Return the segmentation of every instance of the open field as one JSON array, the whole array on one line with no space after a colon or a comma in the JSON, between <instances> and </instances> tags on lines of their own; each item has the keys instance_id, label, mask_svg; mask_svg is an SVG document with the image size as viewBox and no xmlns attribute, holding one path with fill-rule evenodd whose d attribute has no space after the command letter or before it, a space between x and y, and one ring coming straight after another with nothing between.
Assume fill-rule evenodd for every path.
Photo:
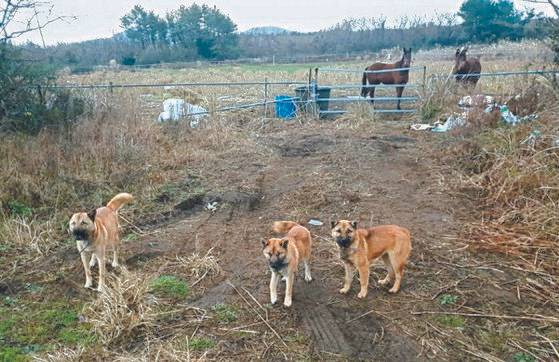
<instances>
[{"instance_id":1,"label":"open field","mask_svg":"<svg viewBox=\"0 0 559 362\"><path fill-rule=\"evenodd\" d=\"M412 116L371 116L365 104L339 119L323 121L302 118L287 122L264 116L262 109L213 114L194 130L185 123L154 123L162 99L177 95L209 109L263 98L262 88L118 89L114 91L84 91L94 105L94 112L64 131L47 130L36 136L6 136L0 147L0 203L0 360L89 361L254 360L356 360L401 361L428 360L549 361L559 359L558 226L557 201L559 158L557 147L557 92L546 78L481 79L477 92L497 94L504 101L519 93L517 108L537 112L539 120L513 128L491 125L482 114L476 127L450 134L417 133L407 129L427 112L434 118L450 113L464 91L444 85L419 94L421 112ZM401 224L412 231L413 250L400 293L393 296L375 282L386 272L380 263L372 267L368 298L358 301L356 279L348 296L339 295L344 271L329 230L330 219L355 218L362 226L389 223ZM120 210L123 233L122 268L110 269L109 291L101 294L82 288L85 278L75 245L65 230L70 213L102 205L121 190L135 194L136 201ZM259 241L270 236L272 221L291 219L306 225L310 218L324 221L324 226L308 226L314 238L311 284L306 284L300 274L296 281L292 309L269 305L269 273ZM302 66L244 66L178 70L106 71L60 79L75 83L147 83L221 81L307 80L308 66ZM487 55L483 71L542 69L535 49L533 58L512 59ZM435 52L419 54L415 65L427 65L429 74L446 74L453 64ZM319 73L320 83L359 83L360 75ZM533 143L522 143L536 128L542 135ZM357 61L336 66L361 69L367 62ZM271 94L292 94L293 89L274 87ZM218 202L216 211L206 209L208 202Z\"/></svg>"}]
</instances>

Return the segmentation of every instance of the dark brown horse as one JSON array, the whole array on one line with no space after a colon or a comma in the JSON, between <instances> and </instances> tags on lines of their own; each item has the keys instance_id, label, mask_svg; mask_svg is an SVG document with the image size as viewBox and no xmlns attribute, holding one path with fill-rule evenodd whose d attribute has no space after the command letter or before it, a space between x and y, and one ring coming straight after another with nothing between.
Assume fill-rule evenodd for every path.
<instances>
[{"instance_id":1,"label":"dark brown horse","mask_svg":"<svg viewBox=\"0 0 559 362\"><path fill-rule=\"evenodd\" d=\"M403 48L403 54L402 59L392 64L382 63L375 63L365 69L362 79L362 89L361 94L364 98L370 93L371 101L374 105L374 99L375 87L366 87L368 81L369 85L376 85L380 84L391 85L396 85L396 91L398 99L397 104L397 109L400 110L400 100L405 84L407 84L409 77L409 69L389 71L390 69L409 68L411 64L412 53L412 49ZM379 71L382 70L388 70L385 72L373 73L369 73L366 71Z\"/></svg>"},{"instance_id":2,"label":"dark brown horse","mask_svg":"<svg viewBox=\"0 0 559 362\"><path fill-rule=\"evenodd\" d=\"M475 58L467 59L466 54L468 47L465 48L457 49L455 56L455 64L452 73L455 77L457 82L467 85L475 86L480 78L479 73L481 73L481 65L479 60Z\"/></svg>"}]
</instances>

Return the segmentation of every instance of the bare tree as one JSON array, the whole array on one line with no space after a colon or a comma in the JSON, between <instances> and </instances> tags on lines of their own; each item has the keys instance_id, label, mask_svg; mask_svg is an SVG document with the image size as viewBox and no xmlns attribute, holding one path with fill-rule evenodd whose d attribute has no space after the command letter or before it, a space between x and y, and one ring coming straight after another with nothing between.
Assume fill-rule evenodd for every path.
<instances>
[{"instance_id":1,"label":"bare tree","mask_svg":"<svg viewBox=\"0 0 559 362\"><path fill-rule=\"evenodd\" d=\"M559 1L555 0L524 0L525 2L537 4L546 4L550 6L551 6L557 17L559 17Z\"/></svg>"},{"instance_id":2,"label":"bare tree","mask_svg":"<svg viewBox=\"0 0 559 362\"><path fill-rule=\"evenodd\" d=\"M1 0L0 5L0 44L8 42L25 34L36 31L40 31L42 36L42 29L54 22L69 18L64 16L56 16L53 12L53 5L47 2L36 0ZM41 14L43 19L39 18Z\"/></svg>"}]
</instances>

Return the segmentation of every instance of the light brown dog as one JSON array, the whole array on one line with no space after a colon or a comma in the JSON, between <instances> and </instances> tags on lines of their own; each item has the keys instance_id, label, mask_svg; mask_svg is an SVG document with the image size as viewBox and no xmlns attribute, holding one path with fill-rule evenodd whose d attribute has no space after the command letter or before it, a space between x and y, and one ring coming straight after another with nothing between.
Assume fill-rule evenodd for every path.
<instances>
[{"instance_id":1,"label":"light brown dog","mask_svg":"<svg viewBox=\"0 0 559 362\"><path fill-rule=\"evenodd\" d=\"M357 298L365 298L368 292L369 274L369 269L371 262L381 256L388 270L387 276L377 282L382 286L394 281L393 287L388 292L395 293L399 291L404 269L411 251L411 239L409 229L394 225L385 225L364 229L358 229L356 221L341 220L332 223L332 236L340 248L340 255L345 267L344 287L339 292L345 294L349 291L355 268L358 269L361 289Z\"/></svg>"},{"instance_id":2,"label":"light brown dog","mask_svg":"<svg viewBox=\"0 0 559 362\"><path fill-rule=\"evenodd\" d=\"M278 221L273 223L273 231L277 233L287 233L285 237L281 238L273 238L263 242L263 253L268 261L270 269L272 273L270 283L270 296L272 305L277 302L277 286L281 275L286 278L286 290L284 304L286 307L290 307L292 303L292 293L293 285L299 261L303 261L305 272L305 281L310 282L312 278L309 264L311 251L312 241L310 233L306 228L294 222L288 221Z\"/></svg>"},{"instance_id":3,"label":"light brown dog","mask_svg":"<svg viewBox=\"0 0 559 362\"><path fill-rule=\"evenodd\" d=\"M134 197L127 193L121 193L113 197L105 207L99 208L88 213L83 212L74 214L71 218L69 224L69 232L75 237L77 246L84 268L86 276L85 288L90 288L92 284L91 272L90 267L93 267L97 260L99 265L99 276L98 291L102 291L104 287L105 267L105 256L107 247L113 247L113 256L112 267L118 267L118 251L120 240L119 234L118 211L121 206L132 201ZM86 252L92 253L89 263L87 261Z\"/></svg>"}]
</instances>

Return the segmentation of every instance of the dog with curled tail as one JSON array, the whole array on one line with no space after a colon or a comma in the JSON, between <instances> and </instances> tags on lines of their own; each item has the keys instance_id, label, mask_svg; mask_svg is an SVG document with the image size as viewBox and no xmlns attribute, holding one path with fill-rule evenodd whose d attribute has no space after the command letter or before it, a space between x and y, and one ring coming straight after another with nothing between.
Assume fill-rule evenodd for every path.
<instances>
[{"instance_id":1,"label":"dog with curled tail","mask_svg":"<svg viewBox=\"0 0 559 362\"><path fill-rule=\"evenodd\" d=\"M85 288L91 288L92 284L91 269L97 262L99 266L99 280L97 290L102 291L105 285L105 256L108 248L113 248L113 254L112 267L118 267L118 254L120 241L118 217L118 210L125 204L129 203L133 200L133 196L127 193L119 193L108 202L106 206L95 209L88 213L82 212L73 214L69 222L69 233L76 239L76 243L83 265L86 277ZM91 253L91 257L88 263L86 253Z\"/></svg>"}]
</instances>

